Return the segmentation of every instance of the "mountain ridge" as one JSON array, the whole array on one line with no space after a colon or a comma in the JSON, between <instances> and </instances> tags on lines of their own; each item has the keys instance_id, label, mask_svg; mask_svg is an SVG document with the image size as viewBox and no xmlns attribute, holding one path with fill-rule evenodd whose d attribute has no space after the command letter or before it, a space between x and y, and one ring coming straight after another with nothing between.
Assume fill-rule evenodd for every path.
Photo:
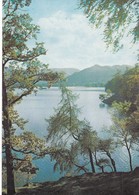
<instances>
[{"instance_id":1,"label":"mountain ridge","mask_svg":"<svg viewBox=\"0 0 139 195\"><path fill-rule=\"evenodd\" d=\"M111 80L114 75L120 71L122 73L123 73L131 66L127 65L117 65L109 66L107 65L103 66L99 65L95 65L88 68L86 68L78 72L76 72L71 75L67 77L67 85L70 86L103 86L110 80Z\"/></svg>"},{"instance_id":2,"label":"mountain ridge","mask_svg":"<svg viewBox=\"0 0 139 195\"><path fill-rule=\"evenodd\" d=\"M74 74L75 72L79 72L81 70L74 68L52 68L51 70L55 72L64 72L66 76L68 76Z\"/></svg>"},{"instance_id":3,"label":"mountain ridge","mask_svg":"<svg viewBox=\"0 0 139 195\"><path fill-rule=\"evenodd\" d=\"M132 67L129 65L115 65L111 66L107 65L103 66L96 64L92 66L81 70L74 68L53 68L49 70L53 70L51 71L56 72L60 73L61 72L65 73L66 81L67 86L76 86L93 87L104 87L108 81L112 79L115 74L119 72L123 73L128 69ZM36 85L40 87L45 87L47 86L47 82L45 81L41 81ZM53 85L58 87L58 83L57 83Z\"/></svg>"}]
</instances>

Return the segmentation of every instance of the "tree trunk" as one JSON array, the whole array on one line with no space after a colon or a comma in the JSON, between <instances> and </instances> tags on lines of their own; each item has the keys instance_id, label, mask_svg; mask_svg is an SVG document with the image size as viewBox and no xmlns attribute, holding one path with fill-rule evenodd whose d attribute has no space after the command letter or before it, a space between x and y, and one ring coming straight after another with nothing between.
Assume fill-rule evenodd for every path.
<instances>
[{"instance_id":1,"label":"tree trunk","mask_svg":"<svg viewBox=\"0 0 139 195\"><path fill-rule=\"evenodd\" d=\"M116 167L115 162L111 156L110 152L106 151L106 153L110 160L113 168L115 173L116 171L117 173L117 171Z\"/></svg>"},{"instance_id":2,"label":"tree trunk","mask_svg":"<svg viewBox=\"0 0 139 195\"><path fill-rule=\"evenodd\" d=\"M101 166L102 173L104 173L104 166Z\"/></svg>"},{"instance_id":3,"label":"tree trunk","mask_svg":"<svg viewBox=\"0 0 139 195\"><path fill-rule=\"evenodd\" d=\"M4 70L3 72L3 103L2 101L3 105L3 126L5 142L5 149L6 161L7 177L7 195L14 195L15 193L14 174L13 171L13 159L12 154L10 141L11 137L10 133L11 123L10 119L9 118L8 108L8 104L6 88L4 80Z\"/></svg>"},{"instance_id":4,"label":"tree trunk","mask_svg":"<svg viewBox=\"0 0 139 195\"><path fill-rule=\"evenodd\" d=\"M94 155L96 164L101 170L103 174L104 172L104 166L99 165L97 158L96 152L95 150Z\"/></svg>"},{"instance_id":5,"label":"tree trunk","mask_svg":"<svg viewBox=\"0 0 139 195\"><path fill-rule=\"evenodd\" d=\"M114 172L118 172L117 171L116 167L115 162L111 156L110 152L106 151L106 153L110 160L114 170Z\"/></svg>"},{"instance_id":6,"label":"tree trunk","mask_svg":"<svg viewBox=\"0 0 139 195\"><path fill-rule=\"evenodd\" d=\"M13 168L13 164L11 150L10 145L7 144L6 147L6 161L7 175L7 195L13 195L15 194L15 190L14 177Z\"/></svg>"},{"instance_id":7,"label":"tree trunk","mask_svg":"<svg viewBox=\"0 0 139 195\"><path fill-rule=\"evenodd\" d=\"M91 167L92 168L92 172L95 173L95 166L94 165L92 153L90 148L88 148L89 155Z\"/></svg>"},{"instance_id":8,"label":"tree trunk","mask_svg":"<svg viewBox=\"0 0 139 195\"><path fill-rule=\"evenodd\" d=\"M128 146L126 139L125 141L126 147L128 152L129 158L129 160L130 170L133 171L132 163L132 159L130 149Z\"/></svg>"}]
</instances>

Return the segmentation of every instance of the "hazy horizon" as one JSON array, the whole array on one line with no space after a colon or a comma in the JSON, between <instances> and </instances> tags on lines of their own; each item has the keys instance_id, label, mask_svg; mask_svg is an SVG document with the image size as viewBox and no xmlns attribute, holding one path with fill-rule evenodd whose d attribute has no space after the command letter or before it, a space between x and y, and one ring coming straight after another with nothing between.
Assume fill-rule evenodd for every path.
<instances>
[{"instance_id":1,"label":"hazy horizon","mask_svg":"<svg viewBox=\"0 0 139 195\"><path fill-rule=\"evenodd\" d=\"M111 66L109 67L114 66L126 66L131 67L131 68L135 66L135 64L133 65L128 64L124 64L118 65L119 64L114 64L110 66L111 65L105 65L107 64L103 65L99 64L94 64L94 65L82 68L83 69L79 68L81 69L73 67L55 67L50 69L76 69L80 71L82 71L82 70L90 68L96 66L108 67Z\"/></svg>"}]
</instances>

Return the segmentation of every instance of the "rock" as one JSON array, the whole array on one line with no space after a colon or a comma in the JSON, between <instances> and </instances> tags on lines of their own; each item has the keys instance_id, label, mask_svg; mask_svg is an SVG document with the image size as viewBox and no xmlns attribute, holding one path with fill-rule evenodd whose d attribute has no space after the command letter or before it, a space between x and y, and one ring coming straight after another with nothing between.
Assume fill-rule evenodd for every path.
<instances>
[{"instance_id":1,"label":"rock","mask_svg":"<svg viewBox=\"0 0 139 195\"><path fill-rule=\"evenodd\" d=\"M96 174L88 173L78 176L70 177L64 177L59 180L55 182L46 182L35 185L32 185L32 187L26 187L18 189L17 190L17 195L138 195L139 193L139 167L137 167L132 173L130 172L105 173L100 173Z\"/></svg>"},{"instance_id":2,"label":"rock","mask_svg":"<svg viewBox=\"0 0 139 195\"><path fill-rule=\"evenodd\" d=\"M134 175L139 175L139 167L136 167L133 172Z\"/></svg>"}]
</instances>

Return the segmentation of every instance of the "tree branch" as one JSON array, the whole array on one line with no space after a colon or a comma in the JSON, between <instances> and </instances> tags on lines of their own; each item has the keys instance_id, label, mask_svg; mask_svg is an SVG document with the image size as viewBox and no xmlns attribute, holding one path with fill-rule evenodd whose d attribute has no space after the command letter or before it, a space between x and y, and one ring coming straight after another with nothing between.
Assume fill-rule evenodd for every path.
<instances>
[{"instance_id":1,"label":"tree branch","mask_svg":"<svg viewBox=\"0 0 139 195\"><path fill-rule=\"evenodd\" d=\"M24 97L30 94L33 90L34 89L31 89L25 92L21 95L19 96L14 100L7 105L10 106L11 106L20 100Z\"/></svg>"},{"instance_id":2,"label":"tree branch","mask_svg":"<svg viewBox=\"0 0 139 195\"><path fill-rule=\"evenodd\" d=\"M32 150L28 151L24 150L16 149L13 147L12 146L12 150L16 152L27 154L34 154L34 152Z\"/></svg>"}]
</instances>

